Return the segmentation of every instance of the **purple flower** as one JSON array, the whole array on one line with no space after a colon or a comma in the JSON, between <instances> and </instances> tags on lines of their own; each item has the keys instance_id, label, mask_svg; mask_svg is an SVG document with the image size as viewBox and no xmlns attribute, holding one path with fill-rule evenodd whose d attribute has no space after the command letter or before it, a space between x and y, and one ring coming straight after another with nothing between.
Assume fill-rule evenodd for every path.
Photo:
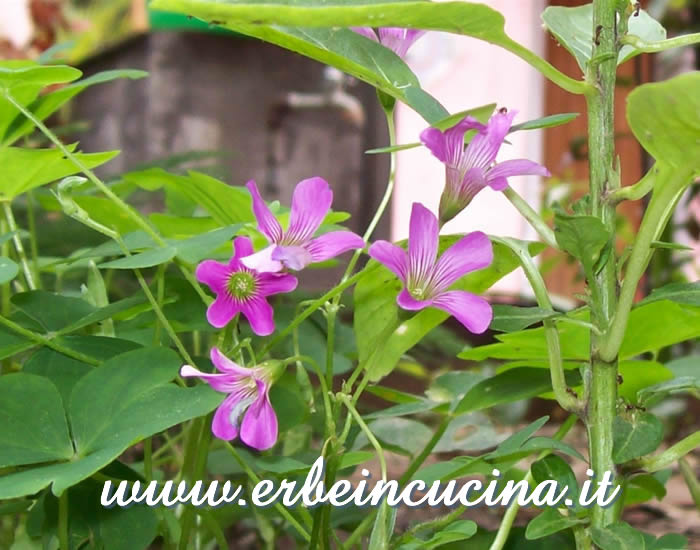
<instances>
[{"instance_id":1,"label":"purple flower","mask_svg":"<svg viewBox=\"0 0 700 550\"><path fill-rule=\"evenodd\" d=\"M259 271L276 272L285 268L300 270L309 264L327 260L352 249L363 248L365 244L362 238L349 231L331 231L313 239L313 237L329 210L333 199L333 194L327 182L318 176L299 182L294 190L290 215L289 228L285 232L258 192L255 182L251 180L247 185L253 200L253 209L260 230L268 239L270 246L242 260L245 266Z\"/></svg>"},{"instance_id":2,"label":"purple flower","mask_svg":"<svg viewBox=\"0 0 700 550\"><path fill-rule=\"evenodd\" d=\"M403 59L406 55L409 49L415 42L419 38L426 32L418 29L409 29L393 27L384 27L380 28L376 31L368 27L353 27L352 30L368 38L373 40L390 49Z\"/></svg>"},{"instance_id":3,"label":"purple flower","mask_svg":"<svg viewBox=\"0 0 700 550\"><path fill-rule=\"evenodd\" d=\"M420 203L414 203L410 220L408 251L386 241L377 241L369 248L369 255L383 264L398 276L404 284L404 288L397 297L397 304L405 310L420 310L431 306L444 310L456 318L472 333L479 334L487 329L492 319L492 308L485 299L465 291L447 289L467 273L489 266L493 259L492 244L483 232L473 232L465 236L449 248L437 259L439 227L437 217Z\"/></svg>"},{"instance_id":4,"label":"purple flower","mask_svg":"<svg viewBox=\"0 0 700 550\"><path fill-rule=\"evenodd\" d=\"M507 160L496 164L495 160L499 150L502 145L517 111L506 112L502 110L495 113L485 126L469 115L453 127L443 132L436 128L428 128L421 133L420 138L422 142L446 167L446 184L440 202L440 222L445 223L461 212L484 187L489 186L494 190L501 191L507 187L507 177L519 175L533 175L550 176L549 171L543 166L532 161L524 159ZM465 149L464 144L464 134L470 130L477 130L476 134Z\"/></svg>"},{"instance_id":5,"label":"purple flower","mask_svg":"<svg viewBox=\"0 0 700 550\"><path fill-rule=\"evenodd\" d=\"M212 422L212 432L218 438L229 441L240 435L243 442L258 450L267 450L276 443L278 432L277 418L269 399L269 389L277 373L275 369L262 366L247 368L238 365L227 358L216 348L212 348L210 357L219 373L215 374L204 373L189 365L184 365L180 370L180 377L199 377L217 391L229 394L218 407Z\"/></svg>"},{"instance_id":6,"label":"purple flower","mask_svg":"<svg viewBox=\"0 0 700 550\"><path fill-rule=\"evenodd\" d=\"M197 280L209 286L217 297L207 310L207 319L214 327L222 328L240 311L248 320L252 329L257 335L264 336L271 334L274 330L273 310L265 298L270 295L293 291L297 285L297 280L293 275L261 272L242 265L241 259L254 253L249 237L238 237L233 241L234 255L226 265L213 260L206 260L200 263L196 270Z\"/></svg>"}]
</instances>

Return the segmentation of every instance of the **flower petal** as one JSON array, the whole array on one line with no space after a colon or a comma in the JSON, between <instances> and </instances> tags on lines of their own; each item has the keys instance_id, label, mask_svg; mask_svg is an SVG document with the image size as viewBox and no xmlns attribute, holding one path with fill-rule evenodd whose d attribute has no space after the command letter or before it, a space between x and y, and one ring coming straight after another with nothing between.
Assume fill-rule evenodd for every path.
<instances>
[{"instance_id":1,"label":"flower petal","mask_svg":"<svg viewBox=\"0 0 700 550\"><path fill-rule=\"evenodd\" d=\"M233 241L233 247L234 253L229 262L229 267L233 270L239 270L243 267L241 260L244 258L252 255L254 251L250 238L245 236L235 237Z\"/></svg>"},{"instance_id":2,"label":"flower petal","mask_svg":"<svg viewBox=\"0 0 700 550\"><path fill-rule=\"evenodd\" d=\"M210 359L218 371L228 374L234 374L239 377L247 377L251 376L251 370L247 368L237 364L221 353L217 347L213 347L210 351Z\"/></svg>"},{"instance_id":3,"label":"flower petal","mask_svg":"<svg viewBox=\"0 0 700 550\"><path fill-rule=\"evenodd\" d=\"M390 270L405 283L407 275L408 265L407 252L401 248L387 241L380 240L372 244L367 252L372 258L381 263Z\"/></svg>"},{"instance_id":4,"label":"flower petal","mask_svg":"<svg viewBox=\"0 0 700 550\"><path fill-rule=\"evenodd\" d=\"M247 256L241 259L241 263L246 267L261 272L278 272L285 268L280 261L276 261L272 259L272 255L277 245L275 244L271 244L265 248L249 256Z\"/></svg>"},{"instance_id":5,"label":"flower petal","mask_svg":"<svg viewBox=\"0 0 700 550\"><path fill-rule=\"evenodd\" d=\"M305 247L311 255L313 262L319 262L327 260L353 249L360 249L365 246L365 242L361 237L350 231L333 231L324 234L310 241Z\"/></svg>"},{"instance_id":6,"label":"flower petal","mask_svg":"<svg viewBox=\"0 0 700 550\"><path fill-rule=\"evenodd\" d=\"M420 203L413 203L409 227L408 254L408 278L415 284L425 281L434 268L438 247L438 221L435 215Z\"/></svg>"},{"instance_id":7,"label":"flower petal","mask_svg":"<svg viewBox=\"0 0 700 550\"><path fill-rule=\"evenodd\" d=\"M547 168L535 162L525 159L515 159L511 160L507 160L497 164L486 173L486 177L488 184L495 190L499 191L504 189L507 185L506 177L522 175L537 175L547 177L551 175Z\"/></svg>"},{"instance_id":8,"label":"flower petal","mask_svg":"<svg viewBox=\"0 0 700 550\"><path fill-rule=\"evenodd\" d=\"M499 150L510 128L517 111L513 110L508 112L496 112L489 120L485 131L477 133L470 142L467 148L464 159L465 164L469 166L477 166L485 169L495 160Z\"/></svg>"},{"instance_id":9,"label":"flower petal","mask_svg":"<svg viewBox=\"0 0 700 550\"><path fill-rule=\"evenodd\" d=\"M235 382L240 378L235 375L227 373L221 374L204 373L189 365L185 365L181 367L179 373L182 378L195 377L199 378L205 382L218 392L229 393L235 389Z\"/></svg>"},{"instance_id":10,"label":"flower petal","mask_svg":"<svg viewBox=\"0 0 700 550\"><path fill-rule=\"evenodd\" d=\"M274 295L274 294L291 292L297 287L298 281L296 277L290 274L259 273L257 279L257 286L259 294L262 296Z\"/></svg>"},{"instance_id":11,"label":"flower petal","mask_svg":"<svg viewBox=\"0 0 700 550\"><path fill-rule=\"evenodd\" d=\"M493 260L493 248L491 242L485 234L479 231L468 234L448 248L437 261L432 280L434 290L439 293L445 290L457 280L469 272L489 266Z\"/></svg>"},{"instance_id":12,"label":"flower petal","mask_svg":"<svg viewBox=\"0 0 700 550\"><path fill-rule=\"evenodd\" d=\"M302 246L293 246L276 246L272 253L272 259L281 262L283 266L297 271L301 270L313 261L311 254Z\"/></svg>"},{"instance_id":13,"label":"flower petal","mask_svg":"<svg viewBox=\"0 0 700 550\"><path fill-rule=\"evenodd\" d=\"M401 58L405 57L409 49L426 31L418 29L411 29L392 27L380 27L378 31L380 43L393 51Z\"/></svg>"},{"instance_id":14,"label":"flower petal","mask_svg":"<svg viewBox=\"0 0 700 550\"><path fill-rule=\"evenodd\" d=\"M483 298L465 291L459 291L455 290L442 293L434 299L432 305L441 309L451 314L471 332L475 334L481 334L487 329L491 322L493 315L491 305Z\"/></svg>"},{"instance_id":15,"label":"flower petal","mask_svg":"<svg viewBox=\"0 0 700 550\"><path fill-rule=\"evenodd\" d=\"M238 434L237 426L231 422L231 415L234 409L240 400L240 396L235 393L231 393L221 404L217 409L212 422L212 432L217 438L228 441L235 439Z\"/></svg>"},{"instance_id":16,"label":"flower petal","mask_svg":"<svg viewBox=\"0 0 700 550\"><path fill-rule=\"evenodd\" d=\"M424 300L420 301L413 298L410 294L407 289L403 289L397 297L397 303L400 307L404 309L413 311L417 310L421 310L432 305L432 300Z\"/></svg>"},{"instance_id":17,"label":"flower petal","mask_svg":"<svg viewBox=\"0 0 700 550\"><path fill-rule=\"evenodd\" d=\"M261 380L256 380L258 391L258 398L250 407L244 416L241 428L241 437L242 441L251 447L261 451L271 448L276 443L278 435L278 424L276 414L270 402L268 394L268 389Z\"/></svg>"},{"instance_id":18,"label":"flower petal","mask_svg":"<svg viewBox=\"0 0 700 550\"><path fill-rule=\"evenodd\" d=\"M253 211L258 223L259 230L267 237L269 242L276 243L282 239L283 232L281 226L262 198L258 190L254 180L250 180L246 185L252 197L252 203Z\"/></svg>"},{"instance_id":19,"label":"flower petal","mask_svg":"<svg viewBox=\"0 0 700 550\"><path fill-rule=\"evenodd\" d=\"M284 240L290 244L301 244L309 240L314 234L329 211L333 198L333 194L328 183L323 178L315 177L300 181L293 192L289 227Z\"/></svg>"},{"instance_id":20,"label":"flower petal","mask_svg":"<svg viewBox=\"0 0 700 550\"><path fill-rule=\"evenodd\" d=\"M226 293L224 292L219 294L213 303L208 308L206 313L208 322L213 326L217 328L222 328L231 321L236 314L240 311L240 306Z\"/></svg>"},{"instance_id":21,"label":"flower petal","mask_svg":"<svg viewBox=\"0 0 700 550\"><path fill-rule=\"evenodd\" d=\"M476 129L482 131L487 127L471 116L467 116L462 120L452 127L443 132L436 128L430 127L423 131L420 135L420 140L433 154L437 158L444 163L457 167L464 151L464 135L469 130Z\"/></svg>"},{"instance_id":22,"label":"flower petal","mask_svg":"<svg viewBox=\"0 0 700 550\"><path fill-rule=\"evenodd\" d=\"M232 271L229 266L213 260L205 260L198 265L195 272L195 275L198 281L208 286L214 293L219 294L224 292L227 281Z\"/></svg>"},{"instance_id":23,"label":"flower petal","mask_svg":"<svg viewBox=\"0 0 700 550\"><path fill-rule=\"evenodd\" d=\"M274 332L274 328L273 309L264 297L260 296L256 296L241 304L241 312L248 320L254 333L259 336L266 336Z\"/></svg>"}]
</instances>

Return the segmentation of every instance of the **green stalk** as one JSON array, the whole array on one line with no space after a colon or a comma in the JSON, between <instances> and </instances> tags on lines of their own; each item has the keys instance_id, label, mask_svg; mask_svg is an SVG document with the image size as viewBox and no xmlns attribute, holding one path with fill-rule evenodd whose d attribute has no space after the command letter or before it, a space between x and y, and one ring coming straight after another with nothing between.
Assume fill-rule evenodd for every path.
<instances>
[{"instance_id":1,"label":"green stalk","mask_svg":"<svg viewBox=\"0 0 700 550\"><path fill-rule=\"evenodd\" d=\"M647 42L638 36L629 34L621 38L620 42L625 45L630 45L644 53L656 53L675 48L694 45L700 43L700 33L691 33L660 41Z\"/></svg>"},{"instance_id":2,"label":"green stalk","mask_svg":"<svg viewBox=\"0 0 700 550\"><path fill-rule=\"evenodd\" d=\"M538 213L533 209L529 205L517 192L508 186L503 192L506 197L535 230L547 245L555 249L559 249L553 230L549 227Z\"/></svg>"},{"instance_id":3,"label":"green stalk","mask_svg":"<svg viewBox=\"0 0 700 550\"><path fill-rule=\"evenodd\" d=\"M28 229L30 237L30 251L32 259L32 265L34 273L37 275L37 283L41 288L40 272L38 259L39 257L37 239L36 218L34 204L34 195L32 190L28 190L26 193L27 209L27 217Z\"/></svg>"},{"instance_id":4,"label":"green stalk","mask_svg":"<svg viewBox=\"0 0 700 550\"><path fill-rule=\"evenodd\" d=\"M667 468L677 461L681 460L686 455L700 446L700 430L686 437L658 455L643 457L634 461L627 466L630 470L643 469L651 473L659 471Z\"/></svg>"},{"instance_id":5,"label":"green stalk","mask_svg":"<svg viewBox=\"0 0 700 550\"><path fill-rule=\"evenodd\" d=\"M26 255L15 219L12 211L10 202L6 200L2 201L5 217L10 231L15 233L12 239L20 262L25 279L30 290L36 290L37 287L34 278L33 274Z\"/></svg>"},{"instance_id":6,"label":"green stalk","mask_svg":"<svg viewBox=\"0 0 700 550\"><path fill-rule=\"evenodd\" d=\"M681 458L679 461L679 467L697 510L700 511L700 482L696 476L694 471L685 458Z\"/></svg>"},{"instance_id":7,"label":"green stalk","mask_svg":"<svg viewBox=\"0 0 700 550\"><path fill-rule=\"evenodd\" d=\"M586 96L588 115L591 215L599 218L607 228L613 240L615 233L615 208L604 200L605 196L619 187L619 177L614 168L614 99L618 48L616 0L593 0L593 33L596 38L585 79L591 87ZM600 352L603 338L591 332L591 362L584 378L588 400L586 421L588 430L590 464L596 475L602 476L605 471L616 472L612 456L613 422L616 415L617 389L617 356L601 359ZM597 273L588 278L588 285L592 295L591 322L600 329L606 331L616 307L616 295L617 287L615 262L610 260ZM594 506L591 517L593 527L603 528L617 520L618 507L604 507Z\"/></svg>"},{"instance_id":8,"label":"green stalk","mask_svg":"<svg viewBox=\"0 0 700 550\"><path fill-rule=\"evenodd\" d=\"M60 550L70 550L69 537L69 513L68 490L64 490L58 500L58 530L59 546Z\"/></svg>"}]
</instances>

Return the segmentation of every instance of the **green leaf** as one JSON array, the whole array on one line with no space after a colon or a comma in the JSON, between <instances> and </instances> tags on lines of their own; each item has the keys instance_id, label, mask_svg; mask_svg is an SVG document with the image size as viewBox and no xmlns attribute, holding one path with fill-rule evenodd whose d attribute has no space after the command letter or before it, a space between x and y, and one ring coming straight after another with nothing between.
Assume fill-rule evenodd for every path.
<instances>
[{"instance_id":1,"label":"green leaf","mask_svg":"<svg viewBox=\"0 0 700 550\"><path fill-rule=\"evenodd\" d=\"M593 542L602 550L639 550L645 548L645 542L642 533L638 531L625 522L619 522L604 528L592 527L591 532Z\"/></svg>"},{"instance_id":2,"label":"green leaf","mask_svg":"<svg viewBox=\"0 0 700 550\"><path fill-rule=\"evenodd\" d=\"M665 497L667 492L665 486L672 473L670 469L649 474L635 475L630 478L624 494L624 507L645 502L654 498L660 501Z\"/></svg>"},{"instance_id":3,"label":"green leaf","mask_svg":"<svg viewBox=\"0 0 700 550\"><path fill-rule=\"evenodd\" d=\"M65 157L61 151L56 149L29 149L10 147L1 147L0 152L0 166L4 167L0 175L0 200L11 200L23 193L39 186L56 181L64 177L80 172L73 162ZM104 152L87 154L75 153L76 157L89 169L105 163L116 156L118 152Z\"/></svg>"},{"instance_id":4,"label":"green leaf","mask_svg":"<svg viewBox=\"0 0 700 550\"><path fill-rule=\"evenodd\" d=\"M545 309L537 307L522 307L498 304L493 306L493 311L494 315L493 320L489 328L492 330L502 332L512 332L521 330L533 324L538 323L545 319L558 315L558 313Z\"/></svg>"},{"instance_id":5,"label":"green leaf","mask_svg":"<svg viewBox=\"0 0 700 550\"><path fill-rule=\"evenodd\" d=\"M679 303L700 306L700 281L686 283L672 283L652 290L651 294L638 304L638 306L647 303L660 300L670 300Z\"/></svg>"},{"instance_id":6,"label":"green leaf","mask_svg":"<svg viewBox=\"0 0 700 550\"><path fill-rule=\"evenodd\" d=\"M626 462L652 452L657 448L663 439L664 426L657 417L650 413L633 414L626 418L618 415L614 420L613 443L613 459L617 465Z\"/></svg>"},{"instance_id":7,"label":"green leaf","mask_svg":"<svg viewBox=\"0 0 700 550\"><path fill-rule=\"evenodd\" d=\"M67 488L80 482L110 463L134 443L179 423L208 413L220 404L223 396L204 384L191 388L181 388L170 382L177 374L181 361L174 352L166 348L143 348L117 355L79 379L73 388L67 411L73 443L66 437L64 454L71 447L70 455L53 458L57 460L71 460L24 470L0 477L0 499L13 498L34 493L51 484L54 495L59 495ZM41 447L54 436L24 428L34 448ZM53 417L57 416L65 421L66 413L61 410L55 411L55 403L61 401L58 391L51 385L55 392ZM14 400L29 404L23 385L22 390L15 389ZM44 384L51 384L46 378L22 373L16 376L37 378ZM12 416L24 419L28 415L12 411ZM14 374L0 378L0 384L6 384L5 380ZM47 422L47 418L39 414L39 421ZM3 406L8 407L7 400L3 400ZM36 402L30 405L36 411Z\"/></svg>"},{"instance_id":8,"label":"green leaf","mask_svg":"<svg viewBox=\"0 0 700 550\"><path fill-rule=\"evenodd\" d=\"M556 455L549 455L535 462L530 466L534 481L538 484L551 480L557 482L557 493L561 492L567 486L567 498L576 503L578 496L578 484L574 473L569 464L560 457Z\"/></svg>"},{"instance_id":9,"label":"green leaf","mask_svg":"<svg viewBox=\"0 0 700 550\"><path fill-rule=\"evenodd\" d=\"M397 511L397 507L389 507L385 498L381 503L380 507L375 519L368 546L368 550L389 550L391 538L393 534Z\"/></svg>"},{"instance_id":10,"label":"green leaf","mask_svg":"<svg viewBox=\"0 0 700 550\"><path fill-rule=\"evenodd\" d=\"M688 548L688 540L685 536L678 534L667 534L656 540L654 545L646 550L684 550Z\"/></svg>"},{"instance_id":11,"label":"green leaf","mask_svg":"<svg viewBox=\"0 0 700 550\"><path fill-rule=\"evenodd\" d=\"M511 127L509 133L524 130L529 130L549 128L555 127L566 124L578 117L581 113L562 113L560 114L550 115L536 119L517 124Z\"/></svg>"},{"instance_id":12,"label":"green leaf","mask_svg":"<svg viewBox=\"0 0 700 550\"><path fill-rule=\"evenodd\" d=\"M630 128L641 145L656 159L677 168L689 166L697 171L700 167L700 127L697 122L697 114L700 110L700 71L693 71L659 83L645 84L634 89L627 97L627 118Z\"/></svg>"},{"instance_id":13,"label":"green leaf","mask_svg":"<svg viewBox=\"0 0 700 550\"><path fill-rule=\"evenodd\" d=\"M419 312L409 319L401 322L399 317L400 311L396 303L396 297L402 287L401 283L388 269L372 259L367 266L354 291L354 301L355 307L354 326L360 361L369 372L370 380L375 381L391 372L403 354L413 347L429 332L448 318L448 314L435 308L428 308ZM490 267L469 274L456 283L453 287L479 294L484 292L498 280L516 268L519 264L515 254L507 247L499 243L493 243L494 259ZM442 252L457 240L460 236L440 237L440 251ZM529 246L534 254L541 251L543 247L538 243L534 243Z\"/></svg>"},{"instance_id":14,"label":"green leaf","mask_svg":"<svg viewBox=\"0 0 700 550\"><path fill-rule=\"evenodd\" d=\"M610 241L610 234L600 219L592 216L578 215L570 215L561 211L555 211L555 238L562 249L577 259L583 262L588 269L592 269L598 259L603 248Z\"/></svg>"},{"instance_id":15,"label":"green leaf","mask_svg":"<svg viewBox=\"0 0 700 550\"><path fill-rule=\"evenodd\" d=\"M461 414L492 407L496 405L532 398L544 393L551 391L551 378L549 372L542 369L523 367L509 370L480 382L470 389L456 408L455 413ZM577 372L566 371L567 383L571 386L577 385L581 379Z\"/></svg>"},{"instance_id":16,"label":"green leaf","mask_svg":"<svg viewBox=\"0 0 700 550\"><path fill-rule=\"evenodd\" d=\"M37 322L48 332L55 332L95 312L96 308L83 299L71 297L40 290L35 290L12 295L11 302L26 315Z\"/></svg>"},{"instance_id":17,"label":"green leaf","mask_svg":"<svg viewBox=\"0 0 700 550\"><path fill-rule=\"evenodd\" d=\"M431 550L442 546L451 543L469 539L475 535L477 531L477 525L474 521L468 520L458 520L442 528L428 540L422 543L421 548L427 550Z\"/></svg>"},{"instance_id":18,"label":"green leaf","mask_svg":"<svg viewBox=\"0 0 700 550\"><path fill-rule=\"evenodd\" d=\"M564 516L556 509L550 508L546 508L543 512L531 520L527 526L525 535L528 540L536 540L573 527L582 523L583 520L570 517Z\"/></svg>"},{"instance_id":19,"label":"green leaf","mask_svg":"<svg viewBox=\"0 0 700 550\"><path fill-rule=\"evenodd\" d=\"M56 387L50 380L33 374L19 373L12 373L0 377L0 422L2 426L0 433L0 468L21 465L71 459L73 452L60 395Z\"/></svg>"},{"instance_id":20,"label":"green leaf","mask_svg":"<svg viewBox=\"0 0 700 550\"><path fill-rule=\"evenodd\" d=\"M134 255L103 263L97 266L102 269L135 269L153 267L168 262L177 255L177 248L173 246L166 246L164 247L145 251Z\"/></svg>"},{"instance_id":21,"label":"green leaf","mask_svg":"<svg viewBox=\"0 0 700 550\"><path fill-rule=\"evenodd\" d=\"M552 6L547 7L542 14L542 19L546 27L567 50L575 57L580 68L585 73L592 54L592 50L594 42L593 17L593 7L591 3L574 7ZM639 15L629 17L628 32L641 38L646 42L654 42L666 39L666 32L662 25L655 20L645 10L640 10ZM631 46L625 45L621 49L618 55L618 65L623 63L642 52Z\"/></svg>"},{"instance_id":22,"label":"green leaf","mask_svg":"<svg viewBox=\"0 0 700 550\"><path fill-rule=\"evenodd\" d=\"M14 279L17 275L19 271L19 266L12 260L4 256L0 258L0 284L6 283Z\"/></svg>"},{"instance_id":23,"label":"green leaf","mask_svg":"<svg viewBox=\"0 0 700 550\"><path fill-rule=\"evenodd\" d=\"M46 86L74 81L82 75L81 71L75 68L64 65L43 65L35 64L20 66L12 66L10 63L4 62L0 64L0 92L4 92L18 86L28 84Z\"/></svg>"},{"instance_id":24,"label":"green leaf","mask_svg":"<svg viewBox=\"0 0 700 550\"><path fill-rule=\"evenodd\" d=\"M146 72L138 70L119 69L101 72L42 95L26 106L38 120L44 120L59 109L64 104L88 87L96 84L105 83L120 78L138 79L147 76ZM35 124L19 112L14 120L10 123L4 135L0 134L0 145L10 145L33 130Z\"/></svg>"}]
</instances>

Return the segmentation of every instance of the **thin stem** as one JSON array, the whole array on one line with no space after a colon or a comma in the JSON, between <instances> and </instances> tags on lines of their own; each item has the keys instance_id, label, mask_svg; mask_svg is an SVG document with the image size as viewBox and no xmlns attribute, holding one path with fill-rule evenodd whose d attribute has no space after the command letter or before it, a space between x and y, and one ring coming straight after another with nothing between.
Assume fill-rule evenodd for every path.
<instances>
[{"instance_id":1,"label":"thin stem","mask_svg":"<svg viewBox=\"0 0 700 550\"><path fill-rule=\"evenodd\" d=\"M0 323L14 332L25 337L30 340L40 345L48 347L62 354L88 364L95 366L99 366L101 361L77 351L68 348L46 336L34 332L21 326L14 322L0 315Z\"/></svg>"},{"instance_id":2,"label":"thin stem","mask_svg":"<svg viewBox=\"0 0 700 550\"><path fill-rule=\"evenodd\" d=\"M512 501L503 517L495 538L488 550L502 550L506 543L513 525L515 519L520 509L520 505L516 499ZM575 424L577 420L577 415L570 415L554 434L553 439L561 441ZM530 468L524 479L529 486L533 481L533 476ZM537 460L541 460L548 455L551 454L551 450L546 450L539 454Z\"/></svg>"},{"instance_id":3,"label":"thin stem","mask_svg":"<svg viewBox=\"0 0 700 550\"><path fill-rule=\"evenodd\" d=\"M408 530L400 537L390 545L390 549L395 549L408 542L419 533L427 531L437 532L444 527L449 525L463 514L467 508L465 505L460 505L447 514L437 518L420 523Z\"/></svg>"},{"instance_id":4,"label":"thin stem","mask_svg":"<svg viewBox=\"0 0 700 550\"><path fill-rule=\"evenodd\" d=\"M15 219L9 201L3 201L3 208L9 229L14 234L12 239L22 268L25 279L30 290L36 290L37 287L35 283L33 274L26 255Z\"/></svg>"},{"instance_id":5,"label":"thin stem","mask_svg":"<svg viewBox=\"0 0 700 550\"><path fill-rule=\"evenodd\" d=\"M283 516L308 543L311 540L308 532L291 514L287 509L278 502L275 502L274 506L279 513ZM253 483L257 484L260 483L260 479L252 470L244 459L240 456L235 448L229 442L223 441L224 445Z\"/></svg>"},{"instance_id":6,"label":"thin stem","mask_svg":"<svg viewBox=\"0 0 700 550\"><path fill-rule=\"evenodd\" d=\"M327 333L326 342L326 363L325 368L326 390L332 389L333 385L334 354L335 352L335 329L336 319L339 307L335 302L331 302L326 308Z\"/></svg>"},{"instance_id":7,"label":"thin stem","mask_svg":"<svg viewBox=\"0 0 700 550\"><path fill-rule=\"evenodd\" d=\"M700 33L691 33L660 41L647 42L638 36L630 34L621 37L620 42L625 45L629 45L644 53L656 53L675 48L694 45L700 43Z\"/></svg>"},{"instance_id":8,"label":"thin stem","mask_svg":"<svg viewBox=\"0 0 700 550\"><path fill-rule=\"evenodd\" d=\"M29 235L30 251L32 259L33 272L37 275L36 282L40 289L41 287L40 272L38 258L39 260L39 254L37 240L36 218L34 204L34 195L32 190L28 190L25 195L27 203L27 219Z\"/></svg>"},{"instance_id":9,"label":"thin stem","mask_svg":"<svg viewBox=\"0 0 700 550\"><path fill-rule=\"evenodd\" d=\"M629 465L630 469L636 469L641 468L651 473L653 473L667 468L677 461L681 459L696 448L700 446L700 430L683 439L658 455L640 458Z\"/></svg>"},{"instance_id":10,"label":"thin stem","mask_svg":"<svg viewBox=\"0 0 700 550\"><path fill-rule=\"evenodd\" d=\"M696 476L694 471L685 458L682 458L678 460L681 473L685 481L697 510L700 511L700 482Z\"/></svg>"},{"instance_id":11,"label":"thin stem","mask_svg":"<svg viewBox=\"0 0 700 550\"><path fill-rule=\"evenodd\" d=\"M402 485L408 482L416 471L421 467L427 458L433 451L435 447L439 442L445 433L450 423L454 418L450 415L446 415L442 420L432 437L426 444L422 450L413 460L405 472L404 472L399 481L399 485Z\"/></svg>"},{"instance_id":12,"label":"thin stem","mask_svg":"<svg viewBox=\"0 0 700 550\"><path fill-rule=\"evenodd\" d=\"M584 406L570 391L567 385L563 365L559 335L554 319L545 319L543 322L548 350L549 365L553 391L557 401L561 407L570 412L581 414ZM543 279L529 252L526 247L518 242L505 238L499 238L496 240L512 249L518 257L528 280L534 292L539 307L550 311L554 310Z\"/></svg>"},{"instance_id":13,"label":"thin stem","mask_svg":"<svg viewBox=\"0 0 700 550\"><path fill-rule=\"evenodd\" d=\"M336 396L346 407L368 439L377 452L378 458L380 465L381 476L383 481L387 481L387 467L384 452L381 446L376 438L352 403L348 395L340 393Z\"/></svg>"},{"instance_id":14,"label":"thin stem","mask_svg":"<svg viewBox=\"0 0 700 550\"><path fill-rule=\"evenodd\" d=\"M538 213L533 209L529 205L516 191L508 186L503 192L506 197L520 213L530 224L537 232L547 245L555 249L559 249L553 230L549 227Z\"/></svg>"},{"instance_id":15,"label":"thin stem","mask_svg":"<svg viewBox=\"0 0 700 550\"><path fill-rule=\"evenodd\" d=\"M662 174L658 162L635 184L619 188L611 192L605 199L611 204L618 204L623 201L628 200L632 201L641 199L651 192L657 184L657 178Z\"/></svg>"},{"instance_id":16,"label":"thin stem","mask_svg":"<svg viewBox=\"0 0 700 550\"><path fill-rule=\"evenodd\" d=\"M153 478L153 460L152 439L150 436L143 441L144 463L144 476L146 483L150 482Z\"/></svg>"},{"instance_id":17,"label":"thin stem","mask_svg":"<svg viewBox=\"0 0 700 550\"><path fill-rule=\"evenodd\" d=\"M68 490L64 490L58 500L58 530L59 546L60 550L70 550L69 539L69 513Z\"/></svg>"}]
</instances>

